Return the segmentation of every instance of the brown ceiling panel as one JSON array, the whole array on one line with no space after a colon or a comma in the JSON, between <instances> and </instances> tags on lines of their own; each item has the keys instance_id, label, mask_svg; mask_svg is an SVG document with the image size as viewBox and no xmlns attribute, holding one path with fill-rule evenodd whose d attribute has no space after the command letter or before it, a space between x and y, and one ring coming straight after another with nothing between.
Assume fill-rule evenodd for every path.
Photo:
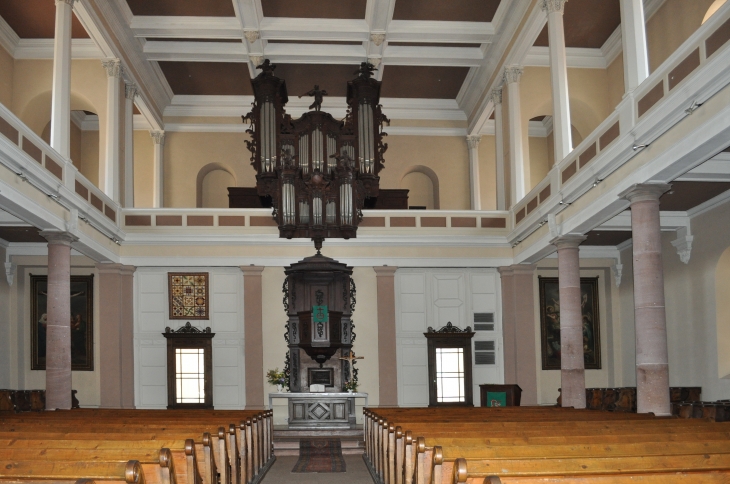
<instances>
[{"instance_id":1,"label":"brown ceiling panel","mask_svg":"<svg viewBox=\"0 0 730 484\"><path fill-rule=\"evenodd\" d=\"M189 62L158 62L175 95L253 95L247 63Z\"/></svg>"},{"instance_id":2,"label":"brown ceiling panel","mask_svg":"<svg viewBox=\"0 0 730 484\"><path fill-rule=\"evenodd\" d=\"M594 230L587 233L587 239L580 245L587 246L616 246L632 238L632 231L600 231Z\"/></svg>"},{"instance_id":3,"label":"brown ceiling panel","mask_svg":"<svg viewBox=\"0 0 730 484\"><path fill-rule=\"evenodd\" d=\"M398 98L422 98L455 99L469 71L468 67L418 66L389 66L385 67L383 74L383 81L381 93L381 97Z\"/></svg>"},{"instance_id":4,"label":"brown ceiling panel","mask_svg":"<svg viewBox=\"0 0 730 484\"><path fill-rule=\"evenodd\" d=\"M47 243L46 239L39 235L39 229L32 227L2 226L4 227L0 227L0 239L13 243L21 243L34 242Z\"/></svg>"},{"instance_id":5,"label":"brown ceiling panel","mask_svg":"<svg viewBox=\"0 0 730 484\"><path fill-rule=\"evenodd\" d=\"M228 39L196 38L176 38L154 37L151 37L144 39L149 42L151 41L172 42L202 42L209 43L213 42L224 43L243 43L242 39L234 39L226 38Z\"/></svg>"},{"instance_id":6,"label":"brown ceiling panel","mask_svg":"<svg viewBox=\"0 0 730 484\"><path fill-rule=\"evenodd\" d=\"M143 16L189 16L212 17L234 17L235 13L232 0L126 0L133 14Z\"/></svg>"},{"instance_id":7,"label":"brown ceiling panel","mask_svg":"<svg viewBox=\"0 0 730 484\"><path fill-rule=\"evenodd\" d=\"M0 0L0 15L10 26L20 38L27 39L54 38L55 29L55 5L53 0ZM72 18L72 38L90 38L74 14Z\"/></svg>"},{"instance_id":8,"label":"brown ceiling panel","mask_svg":"<svg viewBox=\"0 0 730 484\"><path fill-rule=\"evenodd\" d=\"M328 92L328 96L346 97L347 82L356 78L357 65L313 64L278 64L275 74L286 81L289 97L294 98L312 89L315 83Z\"/></svg>"},{"instance_id":9,"label":"brown ceiling panel","mask_svg":"<svg viewBox=\"0 0 730 484\"><path fill-rule=\"evenodd\" d=\"M501 0L396 0L393 19L397 20L442 21L460 21L491 22Z\"/></svg>"},{"instance_id":10,"label":"brown ceiling panel","mask_svg":"<svg viewBox=\"0 0 730 484\"><path fill-rule=\"evenodd\" d=\"M565 37L566 47L600 48L621 23L619 0L572 0L565 3L564 15ZM548 36L547 25L538 37L534 45L539 46L548 46Z\"/></svg>"},{"instance_id":11,"label":"brown ceiling panel","mask_svg":"<svg viewBox=\"0 0 730 484\"><path fill-rule=\"evenodd\" d=\"M403 46L426 47L451 47L474 48L478 48L482 45L478 43L440 43L418 42L388 42L388 46Z\"/></svg>"},{"instance_id":12,"label":"brown ceiling panel","mask_svg":"<svg viewBox=\"0 0 730 484\"><path fill-rule=\"evenodd\" d=\"M366 11L366 0L317 0L316 2L285 0L262 0L263 13L265 17L321 18L340 19L364 19Z\"/></svg>"},{"instance_id":13,"label":"brown ceiling panel","mask_svg":"<svg viewBox=\"0 0 730 484\"><path fill-rule=\"evenodd\" d=\"M660 198L660 209L663 211L687 211L713 198L730 189L730 182L703 182L675 181L671 183L672 188Z\"/></svg>"},{"instance_id":14,"label":"brown ceiling panel","mask_svg":"<svg viewBox=\"0 0 730 484\"><path fill-rule=\"evenodd\" d=\"M294 39L296 40L280 39L271 39L266 42L276 44L276 43L297 44L326 45L361 45L364 43L360 41L334 41L306 40L302 40Z\"/></svg>"}]
</instances>

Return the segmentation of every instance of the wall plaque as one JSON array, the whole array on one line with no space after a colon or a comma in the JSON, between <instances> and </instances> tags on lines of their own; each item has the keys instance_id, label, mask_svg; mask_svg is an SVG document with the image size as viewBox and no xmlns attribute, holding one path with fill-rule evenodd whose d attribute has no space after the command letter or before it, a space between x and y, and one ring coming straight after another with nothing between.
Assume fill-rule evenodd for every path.
<instances>
[{"instance_id":1,"label":"wall plaque","mask_svg":"<svg viewBox=\"0 0 730 484\"><path fill-rule=\"evenodd\" d=\"M324 385L328 387L334 386L334 368L308 368L308 386L315 384L319 384Z\"/></svg>"}]
</instances>

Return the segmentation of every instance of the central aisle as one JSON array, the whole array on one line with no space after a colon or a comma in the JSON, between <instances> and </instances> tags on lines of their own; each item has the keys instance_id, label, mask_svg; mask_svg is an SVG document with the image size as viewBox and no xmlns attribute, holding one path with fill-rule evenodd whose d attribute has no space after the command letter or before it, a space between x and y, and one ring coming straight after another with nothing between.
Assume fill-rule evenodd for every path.
<instances>
[{"instance_id":1,"label":"central aisle","mask_svg":"<svg viewBox=\"0 0 730 484\"><path fill-rule=\"evenodd\" d=\"M363 461L362 455L343 455L346 463L347 472L343 473L291 473L299 457L294 456L284 456L278 457L273 465L264 478L262 482L266 484L288 484L293 482L302 483L339 483L346 482L349 484L374 484Z\"/></svg>"}]
</instances>

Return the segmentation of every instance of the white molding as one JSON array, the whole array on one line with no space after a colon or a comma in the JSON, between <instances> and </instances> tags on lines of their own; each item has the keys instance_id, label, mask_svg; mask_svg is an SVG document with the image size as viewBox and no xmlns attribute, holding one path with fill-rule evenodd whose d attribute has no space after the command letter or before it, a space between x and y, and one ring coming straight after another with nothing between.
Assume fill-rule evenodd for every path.
<instances>
[{"instance_id":1,"label":"white molding","mask_svg":"<svg viewBox=\"0 0 730 484\"><path fill-rule=\"evenodd\" d=\"M587 48L566 48L567 67L572 68L584 68L605 69L608 63L601 49ZM522 64L525 66L531 66L550 67L549 48L540 46L531 46Z\"/></svg>"},{"instance_id":2,"label":"white molding","mask_svg":"<svg viewBox=\"0 0 730 484\"><path fill-rule=\"evenodd\" d=\"M429 47L407 46L393 46L389 45L383 52L383 62L389 65L412 65L435 66L462 66L477 67L481 66L484 56L483 52L480 48L472 47Z\"/></svg>"},{"instance_id":3,"label":"white molding","mask_svg":"<svg viewBox=\"0 0 730 484\"><path fill-rule=\"evenodd\" d=\"M20 39L15 50L14 55L14 59L53 59L54 39ZM101 59L106 57L102 51L92 39L72 39L71 55L73 59Z\"/></svg>"},{"instance_id":4,"label":"white molding","mask_svg":"<svg viewBox=\"0 0 730 484\"><path fill-rule=\"evenodd\" d=\"M251 265L270 267L286 267L300 260L303 257L286 257L244 256L236 257L226 256L217 257L213 256L205 257L137 257L131 256L129 257L121 257L120 262L126 265L132 265L139 268L148 267L235 267ZM385 266L417 268L493 268L512 265L513 260L509 258L492 258L488 257L480 258L433 258L399 257L357 257L337 256L338 261L352 267L372 267ZM327 253L326 243L322 253Z\"/></svg>"},{"instance_id":5,"label":"white molding","mask_svg":"<svg viewBox=\"0 0 730 484\"><path fill-rule=\"evenodd\" d=\"M187 61L210 62L248 62L246 49L243 43L219 42L190 42L148 41L144 43L143 51L149 61Z\"/></svg>"},{"instance_id":6,"label":"white molding","mask_svg":"<svg viewBox=\"0 0 730 484\"><path fill-rule=\"evenodd\" d=\"M538 137L547 138L551 131L548 126L544 121L528 121L528 137ZM550 128L552 127L552 122L549 123Z\"/></svg>"},{"instance_id":7,"label":"white molding","mask_svg":"<svg viewBox=\"0 0 730 484\"><path fill-rule=\"evenodd\" d=\"M484 22L429 21L392 20L389 25L387 33L387 40L391 42L396 41L419 42L448 43L491 43L496 32L492 23Z\"/></svg>"},{"instance_id":8,"label":"white molding","mask_svg":"<svg viewBox=\"0 0 730 484\"><path fill-rule=\"evenodd\" d=\"M6 226L23 227L31 227L32 225L27 223L21 219L5 211L0 209L0 227Z\"/></svg>"},{"instance_id":9,"label":"white molding","mask_svg":"<svg viewBox=\"0 0 730 484\"><path fill-rule=\"evenodd\" d=\"M730 201L730 191L726 191L713 198L691 209L687 212L690 218L694 218L723 205Z\"/></svg>"},{"instance_id":10,"label":"white molding","mask_svg":"<svg viewBox=\"0 0 730 484\"><path fill-rule=\"evenodd\" d=\"M165 132L187 132L210 133L218 132L221 133L245 133L246 129L248 129L248 125L240 124L232 124L210 123L211 124L197 123L184 124L176 123L165 123Z\"/></svg>"},{"instance_id":11,"label":"white molding","mask_svg":"<svg viewBox=\"0 0 730 484\"><path fill-rule=\"evenodd\" d=\"M600 49L605 59L606 67L607 67L622 53L623 49L622 41L621 26L619 25L604 43Z\"/></svg>"},{"instance_id":12,"label":"white molding","mask_svg":"<svg viewBox=\"0 0 730 484\"><path fill-rule=\"evenodd\" d=\"M675 180L682 181L724 182L730 182L730 152L722 152L679 177Z\"/></svg>"},{"instance_id":13,"label":"white molding","mask_svg":"<svg viewBox=\"0 0 730 484\"><path fill-rule=\"evenodd\" d=\"M273 39L282 40L291 40L296 39L305 40L360 41L364 42L368 40L370 33L370 29L365 19L321 19L274 17L264 17L260 22L261 38L265 40Z\"/></svg>"},{"instance_id":14,"label":"white molding","mask_svg":"<svg viewBox=\"0 0 730 484\"><path fill-rule=\"evenodd\" d=\"M402 126L390 126L383 129L390 136L448 136L465 137L467 133L465 128L432 127Z\"/></svg>"},{"instance_id":15,"label":"white molding","mask_svg":"<svg viewBox=\"0 0 730 484\"><path fill-rule=\"evenodd\" d=\"M170 38L185 38L242 39L243 32L240 24L236 17L213 17L149 16L134 16L129 26L135 37L151 38L155 37Z\"/></svg>"},{"instance_id":16,"label":"white molding","mask_svg":"<svg viewBox=\"0 0 730 484\"><path fill-rule=\"evenodd\" d=\"M171 104L164 110L164 116L184 117L188 116L225 117L239 117L249 112L253 101L253 96L199 96L177 95L172 98ZM381 98L384 112L392 119L407 119L452 120L465 121L466 116L454 100L432 99ZM337 118L344 118L346 114L346 99L341 97L326 97L321 108ZM286 107L287 113L294 117L298 117L307 112L310 101L305 99L291 98ZM389 127L384 127L386 133Z\"/></svg>"},{"instance_id":17,"label":"white molding","mask_svg":"<svg viewBox=\"0 0 730 484\"><path fill-rule=\"evenodd\" d=\"M71 110L71 120L77 127L83 131L99 131L99 119L98 115L86 115L83 111L77 110Z\"/></svg>"},{"instance_id":18,"label":"white molding","mask_svg":"<svg viewBox=\"0 0 730 484\"><path fill-rule=\"evenodd\" d=\"M0 44L11 56L15 56L15 50L20 40L19 36L15 32L5 20L0 16Z\"/></svg>"}]
</instances>

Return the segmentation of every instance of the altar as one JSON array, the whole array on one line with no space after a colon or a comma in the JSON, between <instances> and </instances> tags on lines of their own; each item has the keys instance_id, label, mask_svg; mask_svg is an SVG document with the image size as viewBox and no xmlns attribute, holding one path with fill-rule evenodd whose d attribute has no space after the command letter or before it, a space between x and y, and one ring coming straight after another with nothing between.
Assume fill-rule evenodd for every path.
<instances>
[{"instance_id":1,"label":"altar","mask_svg":"<svg viewBox=\"0 0 730 484\"><path fill-rule=\"evenodd\" d=\"M365 400L364 406L368 405L368 393L332 392L319 393L309 392L296 392L292 393L286 392L269 393L269 409L273 409L273 398L288 398L288 428L316 428L320 429L333 428L352 428L356 424L355 401L359 397Z\"/></svg>"}]
</instances>

